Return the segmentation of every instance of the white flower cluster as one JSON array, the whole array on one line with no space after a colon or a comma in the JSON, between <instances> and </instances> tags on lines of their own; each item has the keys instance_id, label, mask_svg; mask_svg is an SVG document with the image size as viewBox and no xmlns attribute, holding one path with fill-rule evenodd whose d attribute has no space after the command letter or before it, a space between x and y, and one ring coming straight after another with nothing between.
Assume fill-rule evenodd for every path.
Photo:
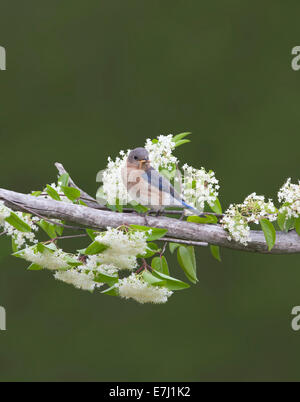
<instances>
[{"instance_id":1,"label":"white flower cluster","mask_svg":"<svg viewBox=\"0 0 300 402\"><path fill-rule=\"evenodd\" d=\"M146 253L147 243L146 241L147 237L146 233L141 231L131 231L133 230L126 231L107 227L107 231L106 231L98 235L95 240L102 244L107 245L108 249L97 255L97 259L99 263L112 265L120 269L134 269L137 265L137 255L143 255Z\"/></svg>"},{"instance_id":2,"label":"white flower cluster","mask_svg":"<svg viewBox=\"0 0 300 402\"><path fill-rule=\"evenodd\" d=\"M30 215L17 211L12 211L10 208L6 207L2 201L0 201L0 226L5 232L7 236L11 236L13 238L14 242L18 249L28 242L31 243L36 243L39 241L35 239L35 234L34 232L38 231L38 227L35 223L40 219L36 217L31 217ZM16 215L31 228L32 232L23 232L18 230L12 225L4 220L9 217L12 212Z\"/></svg>"},{"instance_id":3,"label":"white flower cluster","mask_svg":"<svg viewBox=\"0 0 300 402\"><path fill-rule=\"evenodd\" d=\"M59 280L72 285L79 289L85 290L92 291L97 287L102 286L102 284L99 284L94 281L94 274L92 271L88 272L78 271L78 270L74 268L66 271L57 271L54 275L55 279Z\"/></svg>"},{"instance_id":4,"label":"white flower cluster","mask_svg":"<svg viewBox=\"0 0 300 402\"><path fill-rule=\"evenodd\" d=\"M85 290L92 291L96 288L100 287L104 285L104 283L100 283L95 281L95 274L100 273L107 275L112 276L117 273L118 269L112 265L98 265L100 264L96 255L93 255L88 258L85 264L79 266L75 268L72 268L66 271L57 271L54 275L55 279L60 280L66 283L74 286L79 289Z\"/></svg>"},{"instance_id":5,"label":"white flower cluster","mask_svg":"<svg viewBox=\"0 0 300 402\"><path fill-rule=\"evenodd\" d=\"M7 207L5 206L3 201L0 201L0 226L4 226L5 223L5 219L10 216L11 210Z\"/></svg>"},{"instance_id":6,"label":"white flower cluster","mask_svg":"<svg viewBox=\"0 0 300 402\"><path fill-rule=\"evenodd\" d=\"M68 257L68 254L64 252L60 249L58 249L53 252L49 250L46 250L41 253L36 251L34 247L27 247L21 251L21 257L30 262L38 265L44 268L51 270L55 270L66 269L70 267L66 261L66 257Z\"/></svg>"},{"instance_id":7,"label":"white flower cluster","mask_svg":"<svg viewBox=\"0 0 300 402\"><path fill-rule=\"evenodd\" d=\"M183 177L183 183L182 187L183 195L184 199L192 206L197 209L201 211L203 210L206 202L209 204L213 204L216 200L218 196L218 191L220 187L213 171L206 172L206 171L203 167L199 170L185 164L182 168L184 172Z\"/></svg>"},{"instance_id":8,"label":"white flower cluster","mask_svg":"<svg viewBox=\"0 0 300 402\"><path fill-rule=\"evenodd\" d=\"M278 193L278 197L279 201L287 205L283 205L280 209L280 212L286 212L288 218L294 217L297 218L300 216L300 181L296 184L291 183L291 178L289 178L286 182L281 188Z\"/></svg>"},{"instance_id":9,"label":"white flower cluster","mask_svg":"<svg viewBox=\"0 0 300 402\"><path fill-rule=\"evenodd\" d=\"M158 139L153 142L150 138L146 140L145 148L149 153L149 158L151 162L152 167L157 170L160 168L165 168L171 171L174 169L174 165L178 162L177 158L171 153L175 148L175 143L173 140L173 134L166 135L168 136L161 135L156 138Z\"/></svg>"},{"instance_id":10,"label":"white flower cluster","mask_svg":"<svg viewBox=\"0 0 300 402\"><path fill-rule=\"evenodd\" d=\"M88 257L85 264L81 266L78 267L79 270L84 270L93 271L96 273L100 273L111 276L117 273L118 269L115 265L111 264L102 264L99 260L99 256L97 255L90 255L92 256L88 256Z\"/></svg>"},{"instance_id":11,"label":"white flower cluster","mask_svg":"<svg viewBox=\"0 0 300 402\"><path fill-rule=\"evenodd\" d=\"M273 221L277 219L276 209L271 199L265 202L264 196L259 196L253 193L246 198L242 204L230 205L221 221L222 226L230 233L229 240L234 240L246 246L250 240L250 229L249 224L252 223L259 224L260 219L267 218L271 221Z\"/></svg>"},{"instance_id":12,"label":"white flower cluster","mask_svg":"<svg viewBox=\"0 0 300 402\"><path fill-rule=\"evenodd\" d=\"M129 277L119 280L118 285L119 291L119 295L123 298L131 298L135 300L140 303L163 303L167 302L168 298L173 294L173 292L164 287L158 286L153 286L146 283L140 276L133 274L132 273Z\"/></svg>"},{"instance_id":13,"label":"white flower cluster","mask_svg":"<svg viewBox=\"0 0 300 402\"><path fill-rule=\"evenodd\" d=\"M126 205L130 200L130 198L125 187L123 183L122 176L122 169L125 167L127 158L130 151L129 149L126 153L124 151L120 151L120 157L119 155L114 162L109 156L107 168L103 172L102 176L103 186L103 192L106 200L108 204L112 205L116 205L117 199L121 205Z\"/></svg>"}]
</instances>

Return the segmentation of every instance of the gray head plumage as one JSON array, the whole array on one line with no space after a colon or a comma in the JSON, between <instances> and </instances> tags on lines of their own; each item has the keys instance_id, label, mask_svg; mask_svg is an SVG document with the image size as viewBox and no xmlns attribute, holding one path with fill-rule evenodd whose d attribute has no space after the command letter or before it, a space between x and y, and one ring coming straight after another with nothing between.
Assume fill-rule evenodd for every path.
<instances>
[{"instance_id":1,"label":"gray head plumage","mask_svg":"<svg viewBox=\"0 0 300 402\"><path fill-rule=\"evenodd\" d=\"M132 150L129 154L128 158L128 162L134 164L139 165L141 161L144 162L146 161L147 163L149 160L149 154L147 150L144 148L140 147Z\"/></svg>"}]
</instances>

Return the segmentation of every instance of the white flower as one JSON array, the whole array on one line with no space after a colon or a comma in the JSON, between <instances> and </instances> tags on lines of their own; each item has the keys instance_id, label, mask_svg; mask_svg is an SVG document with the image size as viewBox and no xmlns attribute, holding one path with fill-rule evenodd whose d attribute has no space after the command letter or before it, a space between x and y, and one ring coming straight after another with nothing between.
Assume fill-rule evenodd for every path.
<instances>
[{"instance_id":1,"label":"white flower","mask_svg":"<svg viewBox=\"0 0 300 402\"><path fill-rule=\"evenodd\" d=\"M247 220L243 220L239 212L233 204L227 210L221 222L224 228L229 232L230 236L228 236L228 240L234 240L246 246L250 238L250 229L246 221Z\"/></svg>"},{"instance_id":2,"label":"white flower","mask_svg":"<svg viewBox=\"0 0 300 402\"><path fill-rule=\"evenodd\" d=\"M3 201L0 201L0 226L3 226L5 223L5 219L10 216L11 210L7 207L5 206Z\"/></svg>"},{"instance_id":3,"label":"white flower","mask_svg":"<svg viewBox=\"0 0 300 402\"><path fill-rule=\"evenodd\" d=\"M183 179L183 197L186 201L188 203L195 208L201 211L203 210L206 202L212 205L216 200L218 196L218 192L219 188L218 182L213 171L206 172L206 171L203 167L200 169L196 169L191 166L184 164L182 168L184 172Z\"/></svg>"},{"instance_id":4,"label":"white flower","mask_svg":"<svg viewBox=\"0 0 300 402\"><path fill-rule=\"evenodd\" d=\"M296 184L292 184L291 182L291 178L288 178L286 182L281 188L278 193L278 197L279 201L288 204L286 205L281 207L280 210L281 213L286 213L288 218L294 217L297 218L300 216L300 181Z\"/></svg>"},{"instance_id":5,"label":"white flower","mask_svg":"<svg viewBox=\"0 0 300 402\"><path fill-rule=\"evenodd\" d=\"M36 243L39 241L35 238L35 234L34 232L38 231L38 227L35 223L40 219L18 211L13 211L8 208L0 206L0 226L2 226L4 231L5 231L7 236L11 236L13 238L14 242L19 250L24 244L31 243ZM4 220L6 218L9 216L12 211L15 214L24 222L31 228L31 232L23 232L18 230L13 226ZM1 215L4 218L1 221Z\"/></svg>"},{"instance_id":6,"label":"white flower","mask_svg":"<svg viewBox=\"0 0 300 402\"><path fill-rule=\"evenodd\" d=\"M72 285L79 289L91 291L93 291L95 287L97 287L103 284L99 284L94 281L94 276L93 272L80 272L76 269L69 269L71 270L63 271L57 271L54 275L55 279L59 280Z\"/></svg>"},{"instance_id":7,"label":"white flower","mask_svg":"<svg viewBox=\"0 0 300 402\"><path fill-rule=\"evenodd\" d=\"M125 167L128 155L130 151L129 149L126 153L124 151L120 151L120 157L117 157L114 162L109 156L107 168L103 171L102 175L103 187L103 193L106 200L108 204L112 205L116 205L118 199L120 205L127 205L131 200L123 183L122 176L122 169Z\"/></svg>"},{"instance_id":8,"label":"white flower","mask_svg":"<svg viewBox=\"0 0 300 402\"><path fill-rule=\"evenodd\" d=\"M131 298L135 300L140 303L165 303L168 299L173 293L173 292L164 287L157 286L153 286L148 284L140 277L132 273L129 277L119 280L118 286L119 290L119 295L123 298Z\"/></svg>"},{"instance_id":9,"label":"white flower","mask_svg":"<svg viewBox=\"0 0 300 402\"><path fill-rule=\"evenodd\" d=\"M116 274L118 271L118 269L115 265L111 264L102 264L99 260L99 255L92 255L87 258L87 259L85 264L78 267L79 270L87 270L100 273L111 276Z\"/></svg>"},{"instance_id":10,"label":"white flower","mask_svg":"<svg viewBox=\"0 0 300 402\"><path fill-rule=\"evenodd\" d=\"M107 231L99 234L95 240L102 244L107 245L108 249L97 255L97 261L102 264L112 265L121 269L134 269L137 265L137 256L146 254L147 244L146 239L147 237L145 232L128 230L128 232L122 230L111 228L107 228Z\"/></svg>"},{"instance_id":11,"label":"white flower","mask_svg":"<svg viewBox=\"0 0 300 402\"><path fill-rule=\"evenodd\" d=\"M34 247L28 247L21 251L21 255L24 259L33 263L39 265L44 268L51 270L55 270L64 269L68 268L69 266L65 259L69 255L65 253L60 249L58 249L53 252L46 250L42 253L35 250Z\"/></svg>"},{"instance_id":12,"label":"white flower","mask_svg":"<svg viewBox=\"0 0 300 402\"><path fill-rule=\"evenodd\" d=\"M272 221L277 219L277 212L272 200L265 201L264 196L259 196L254 193L248 195L242 204L230 205L221 221L222 227L229 232L229 240L234 240L246 246L250 240L250 230L249 223L253 223L258 224L260 220L266 218Z\"/></svg>"},{"instance_id":13,"label":"white flower","mask_svg":"<svg viewBox=\"0 0 300 402\"><path fill-rule=\"evenodd\" d=\"M175 147L175 143L173 140L173 134L166 135L168 136L161 135L157 137L157 142L153 142L150 138L146 140L145 148L149 153L149 158L151 162L152 167L157 170L160 168L165 168L169 170L172 170L177 162L177 158L171 154Z\"/></svg>"}]
</instances>

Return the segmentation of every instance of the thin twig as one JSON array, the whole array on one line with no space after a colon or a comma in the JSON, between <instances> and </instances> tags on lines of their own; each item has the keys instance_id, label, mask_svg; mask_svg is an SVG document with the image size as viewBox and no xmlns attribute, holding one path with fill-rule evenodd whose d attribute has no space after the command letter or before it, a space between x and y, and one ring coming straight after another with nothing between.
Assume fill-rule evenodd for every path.
<instances>
[{"instance_id":1,"label":"thin twig","mask_svg":"<svg viewBox=\"0 0 300 402\"><path fill-rule=\"evenodd\" d=\"M164 237L160 240L167 242L171 242L175 243L191 245L192 246L196 246L207 247L208 245L209 244L205 242L201 242L186 240L178 239L174 238Z\"/></svg>"},{"instance_id":2,"label":"thin twig","mask_svg":"<svg viewBox=\"0 0 300 402\"><path fill-rule=\"evenodd\" d=\"M87 234L78 234L80 235L75 235L63 236L57 237L49 240L45 242L44 243L44 244L48 243L55 242L58 240L68 239L79 238L86 237L89 235Z\"/></svg>"}]
</instances>

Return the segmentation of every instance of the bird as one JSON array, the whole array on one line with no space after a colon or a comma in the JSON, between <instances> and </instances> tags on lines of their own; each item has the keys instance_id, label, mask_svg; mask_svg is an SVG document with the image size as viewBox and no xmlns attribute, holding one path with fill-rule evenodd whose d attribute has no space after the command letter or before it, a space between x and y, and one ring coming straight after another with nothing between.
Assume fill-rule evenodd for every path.
<instances>
[{"instance_id":1,"label":"bird","mask_svg":"<svg viewBox=\"0 0 300 402\"><path fill-rule=\"evenodd\" d=\"M128 193L133 199L135 201L142 205L147 206L158 212L162 211L166 207L172 206L185 208L197 215L201 214L198 210L188 204L178 192L174 188L170 182L156 170L151 165L148 152L145 148L139 147L130 151L125 165L122 171L122 177L123 183Z\"/></svg>"}]
</instances>

